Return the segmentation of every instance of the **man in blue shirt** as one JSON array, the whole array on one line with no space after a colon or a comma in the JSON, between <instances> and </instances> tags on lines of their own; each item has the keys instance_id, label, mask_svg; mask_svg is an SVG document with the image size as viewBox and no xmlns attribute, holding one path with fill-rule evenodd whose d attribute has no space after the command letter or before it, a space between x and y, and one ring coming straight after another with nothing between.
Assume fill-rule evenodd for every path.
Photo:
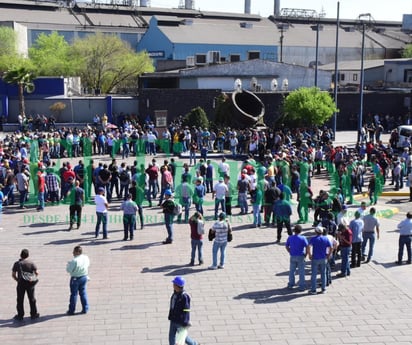
<instances>
[{"instance_id":1,"label":"man in blue shirt","mask_svg":"<svg viewBox=\"0 0 412 345\"><path fill-rule=\"evenodd\" d=\"M360 218L361 214L359 211L355 211L355 218L350 222L349 227L352 232L352 245L351 264L351 268L360 267L362 258L361 251L361 247L363 240L362 234L364 226L364 221Z\"/></svg>"},{"instance_id":2,"label":"man in blue shirt","mask_svg":"<svg viewBox=\"0 0 412 345\"><path fill-rule=\"evenodd\" d=\"M305 237L301 235L302 229L302 225L295 225L294 230L294 234L288 237L286 244L286 249L290 255L290 264L289 277L288 288L292 289L295 285L295 272L298 268L299 280L299 290L304 292L305 288L305 258L307 254L308 241Z\"/></svg>"},{"instance_id":3,"label":"man in blue shirt","mask_svg":"<svg viewBox=\"0 0 412 345\"><path fill-rule=\"evenodd\" d=\"M332 246L327 236L323 236L323 227L319 226L315 228L316 236L311 238L309 242L308 251L309 258L311 259L311 289L308 293L316 295L317 274L319 270L321 277L321 293L325 293L326 289L326 265L327 261L332 252Z\"/></svg>"}]
</instances>

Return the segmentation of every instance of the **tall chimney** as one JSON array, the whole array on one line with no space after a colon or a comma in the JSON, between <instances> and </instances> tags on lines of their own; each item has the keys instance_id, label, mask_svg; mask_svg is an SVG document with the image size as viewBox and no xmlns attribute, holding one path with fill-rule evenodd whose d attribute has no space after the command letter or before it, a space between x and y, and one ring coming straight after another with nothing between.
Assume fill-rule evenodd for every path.
<instances>
[{"instance_id":1,"label":"tall chimney","mask_svg":"<svg viewBox=\"0 0 412 345\"><path fill-rule=\"evenodd\" d=\"M280 16L280 0L274 0L274 15L276 16Z\"/></svg>"},{"instance_id":2,"label":"tall chimney","mask_svg":"<svg viewBox=\"0 0 412 345\"><path fill-rule=\"evenodd\" d=\"M245 0L245 8L244 13L247 14L251 14L251 0Z\"/></svg>"},{"instance_id":3,"label":"tall chimney","mask_svg":"<svg viewBox=\"0 0 412 345\"><path fill-rule=\"evenodd\" d=\"M192 10L194 6L194 1L192 0L185 0L185 9L188 9Z\"/></svg>"}]
</instances>

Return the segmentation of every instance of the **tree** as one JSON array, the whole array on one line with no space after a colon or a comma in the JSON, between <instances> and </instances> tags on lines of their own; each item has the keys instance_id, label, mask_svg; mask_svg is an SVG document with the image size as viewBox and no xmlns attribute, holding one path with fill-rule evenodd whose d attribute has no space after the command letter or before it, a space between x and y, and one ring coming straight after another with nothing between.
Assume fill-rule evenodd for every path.
<instances>
[{"instance_id":1,"label":"tree","mask_svg":"<svg viewBox=\"0 0 412 345\"><path fill-rule=\"evenodd\" d=\"M4 72L10 68L12 63L17 56L17 35L14 30L8 27L0 27L0 72Z\"/></svg>"},{"instance_id":2,"label":"tree","mask_svg":"<svg viewBox=\"0 0 412 345\"><path fill-rule=\"evenodd\" d=\"M62 102L56 102L49 106L49 110L55 115L56 121L58 121L61 114L66 107L66 104Z\"/></svg>"},{"instance_id":3,"label":"tree","mask_svg":"<svg viewBox=\"0 0 412 345\"><path fill-rule=\"evenodd\" d=\"M3 76L3 79L6 83L18 85L19 109L21 115L25 116L25 111L24 92L30 93L34 91L35 88L34 83L35 76L33 72L29 69L24 67L16 67L18 68L11 69L5 72Z\"/></svg>"},{"instance_id":4,"label":"tree","mask_svg":"<svg viewBox=\"0 0 412 345\"><path fill-rule=\"evenodd\" d=\"M66 41L64 37L56 32L54 32L48 35L41 33L33 46L29 48L29 56L36 67L36 72L38 75L49 76L72 76L77 74L77 70L80 62L74 58L71 53L71 46Z\"/></svg>"},{"instance_id":5,"label":"tree","mask_svg":"<svg viewBox=\"0 0 412 345\"><path fill-rule=\"evenodd\" d=\"M217 99L217 104L216 108L215 121L216 125L225 127L226 126L232 126L233 122L233 117L234 109L233 103L227 94L222 93Z\"/></svg>"},{"instance_id":6,"label":"tree","mask_svg":"<svg viewBox=\"0 0 412 345\"><path fill-rule=\"evenodd\" d=\"M289 123L293 123L294 126L320 125L324 123L329 119L330 119L334 112L338 111L332 98L328 92L320 91L320 89L315 87L307 88L303 87L291 92L286 98L283 107L283 112L284 114L283 121Z\"/></svg>"},{"instance_id":7,"label":"tree","mask_svg":"<svg viewBox=\"0 0 412 345\"><path fill-rule=\"evenodd\" d=\"M412 58L412 44L407 44L402 51L402 57L405 58Z\"/></svg>"},{"instance_id":8,"label":"tree","mask_svg":"<svg viewBox=\"0 0 412 345\"><path fill-rule=\"evenodd\" d=\"M135 53L128 44L116 36L98 33L90 35L83 39L76 40L73 46L73 53L80 66L80 75L82 79L83 86L93 89L98 90L103 93L107 93L116 91L116 86L137 85L137 79L142 73L154 71L152 61L146 52Z\"/></svg>"},{"instance_id":9,"label":"tree","mask_svg":"<svg viewBox=\"0 0 412 345\"><path fill-rule=\"evenodd\" d=\"M208 128L209 126L209 121L205 112L201 107L197 107L193 109L187 114L186 114L183 120L183 125L186 126L192 127L192 126L204 128Z\"/></svg>"}]
</instances>

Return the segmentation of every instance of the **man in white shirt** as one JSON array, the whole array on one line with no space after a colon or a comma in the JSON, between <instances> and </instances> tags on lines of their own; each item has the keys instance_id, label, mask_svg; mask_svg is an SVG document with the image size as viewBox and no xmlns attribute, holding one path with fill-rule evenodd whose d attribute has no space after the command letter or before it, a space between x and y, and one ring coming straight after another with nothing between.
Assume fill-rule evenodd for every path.
<instances>
[{"instance_id":1,"label":"man in white shirt","mask_svg":"<svg viewBox=\"0 0 412 345\"><path fill-rule=\"evenodd\" d=\"M228 187L224 182L224 178L220 177L218 183L214 186L212 194L212 199L215 199L215 213L214 217L217 221L219 205L220 203L222 211L226 213L225 200L225 196L228 191Z\"/></svg>"},{"instance_id":2,"label":"man in white shirt","mask_svg":"<svg viewBox=\"0 0 412 345\"><path fill-rule=\"evenodd\" d=\"M103 187L99 187L98 189L98 193L95 197L96 210L97 220L95 231L95 237L97 238L99 235L100 228L100 224L103 223L102 228L103 226L103 239L108 239L107 233L108 211L108 203L106 198L104 194L105 194L105 188Z\"/></svg>"},{"instance_id":3,"label":"man in white shirt","mask_svg":"<svg viewBox=\"0 0 412 345\"><path fill-rule=\"evenodd\" d=\"M221 163L220 162L218 167L219 175L219 176L223 178L225 175L229 175L229 172L230 168L226 161L225 157L223 157Z\"/></svg>"}]
</instances>

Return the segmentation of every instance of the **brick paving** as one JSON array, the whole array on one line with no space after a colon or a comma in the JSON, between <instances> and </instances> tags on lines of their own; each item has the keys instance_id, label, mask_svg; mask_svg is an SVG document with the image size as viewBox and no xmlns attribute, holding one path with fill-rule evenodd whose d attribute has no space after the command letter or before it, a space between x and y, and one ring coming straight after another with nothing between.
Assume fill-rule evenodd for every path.
<instances>
[{"instance_id":1,"label":"brick paving","mask_svg":"<svg viewBox=\"0 0 412 345\"><path fill-rule=\"evenodd\" d=\"M288 254L284 248L285 232L281 244L275 244L276 232L274 228L250 228L252 215L236 216L240 209L234 208L234 240L228 245L225 269L213 271L206 270L211 263L211 243L205 238L204 247L205 265L190 267L190 241L188 224L175 224L175 242L171 245L162 245L166 232L159 208L145 209L145 215L153 218L143 230L137 230L134 241L124 242L118 201L111 206L112 221L109 226L109 240L94 240L94 206L85 206L83 226L78 230L67 231L68 205L49 207L41 214L32 209L23 210L9 209L2 215L0 236L1 254L0 271L3 282L0 297L0 345L51 344L105 344L168 345L168 326L167 315L172 286L171 281L175 275L184 275L187 281L187 289L192 297L192 321L191 336L202 344L246 345L280 344L294 345L317 344L412 344L412 290L411 265L396 266L397 240L396 225L410 207L408 203L394 203L393 198L379 200L377 207L379 211L395 207L400 209L393 217L381 220L381 239L376 243L373 261L353 270L349 278L334 279L326 294L310 295L306 292L286 289L289 264ZM15 310L15 283L11 278L11 267L23 247L27 247L39 268L40 281L36 288L38 307L41 317L35 322L26 317L24 323L17 323L12 320ZM87 315L66 316L69 294L69 278L65 271L66 262L71 258L72 248L80 243L91 260L89 287L90 311ZM324 187L325 179L314 179L315 190ZM305 234L313 234L313 228L305 226ZM206 207L206 214L213 215L212 207ZM307 263L307 285L310 278ZM292 220L298 220L295 212ZM27 316L28 306L27 300L25 306Z\"/></svg>"}]
</instances>

